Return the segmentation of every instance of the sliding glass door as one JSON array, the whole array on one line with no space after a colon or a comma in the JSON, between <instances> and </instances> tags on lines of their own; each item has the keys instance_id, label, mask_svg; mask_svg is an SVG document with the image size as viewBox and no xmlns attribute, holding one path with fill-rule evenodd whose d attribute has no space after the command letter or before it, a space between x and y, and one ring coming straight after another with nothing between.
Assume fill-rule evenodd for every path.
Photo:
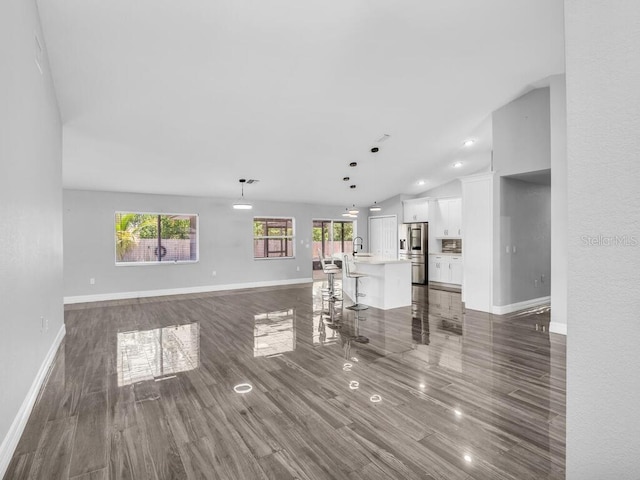
<instances>
[{"instance_id":1,"label":"sliding glass door","mask_svg":"<svg viewBox=\"0 0 640 480\"><path fill-rule=\"evenodd\" d=\"M342 254L352 252L353 245L355 222L351 221L317 220L313 220L313 268L316 270L321 269L320 260L321 253L329 262L332 258L336 264L341 265Z\"/></svg>"}]
</instances>

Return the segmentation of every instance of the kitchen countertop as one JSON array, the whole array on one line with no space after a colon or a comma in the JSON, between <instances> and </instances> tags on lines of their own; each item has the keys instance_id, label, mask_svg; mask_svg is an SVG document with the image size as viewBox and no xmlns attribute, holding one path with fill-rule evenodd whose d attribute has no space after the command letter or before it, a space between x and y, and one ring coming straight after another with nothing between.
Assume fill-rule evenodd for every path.
<instances>
[{"instance_id":1,"label":"kitchen countertop","mask_svg":"<svg viewBox=\"0 0 640 480\"><path fill-rule=\"evenodd\" d=\"M408 259L399 259L395 257L387 257L379 256L364 254L365 255L359 254L354 257L354 263L379 264L389 264L408 263L412 262Z\"/></svg>"}]
</instances>

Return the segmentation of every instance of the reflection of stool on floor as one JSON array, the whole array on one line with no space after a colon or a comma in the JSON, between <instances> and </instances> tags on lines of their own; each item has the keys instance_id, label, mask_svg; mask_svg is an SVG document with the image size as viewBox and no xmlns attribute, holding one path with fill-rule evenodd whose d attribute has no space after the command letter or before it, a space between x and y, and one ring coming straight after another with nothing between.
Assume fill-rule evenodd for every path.
<instances>
[{"instance_id":1,"label":"reflection of stool on floor","mask_svg":"<svg viewBox=\"0 0 640 480\"><path fill-rule=\"evenodd\" d=\"M336 300L337 298L335 294L335 281L334 277L336 273L340 272L341 270L338 266L332 263L327 263L320 250L318 253L323 271L327 276L328 280L328 295L330 300Z\"/></svg>"},{"instance_id":2,"label":"reflection of stool on floor","mask_svg":"<svg viewBox=\"0 0 640 480\"><path fill-rule=\"evenodd\" d=\"M369 306L359 303L358 298L366 295L359 293L359 279L368 276L368 275L360 273L355 270L355 263L353 260L353 258L348 255L344 255L343 267L345 268L345 275L349 278L355 278L355 287L354 304L346 308L353 310L364 310L369 308Z\"/></svg>"}]
</instances>

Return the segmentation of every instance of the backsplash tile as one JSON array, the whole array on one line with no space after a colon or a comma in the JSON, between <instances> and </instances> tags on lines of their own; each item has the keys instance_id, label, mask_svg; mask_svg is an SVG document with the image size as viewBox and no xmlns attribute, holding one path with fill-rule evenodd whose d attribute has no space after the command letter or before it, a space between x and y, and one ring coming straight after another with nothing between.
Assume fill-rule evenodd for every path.
<instances>
[{"instance_id":1,"label":"backsplash tile","mask_svg":"<svg viewBox=\"0 0 640 480\"><path fill-rule=\"evenodd\" d=\"M462 239L442 239L442 253L455 253L462 254Z\"/></svg>"}]
</instances>

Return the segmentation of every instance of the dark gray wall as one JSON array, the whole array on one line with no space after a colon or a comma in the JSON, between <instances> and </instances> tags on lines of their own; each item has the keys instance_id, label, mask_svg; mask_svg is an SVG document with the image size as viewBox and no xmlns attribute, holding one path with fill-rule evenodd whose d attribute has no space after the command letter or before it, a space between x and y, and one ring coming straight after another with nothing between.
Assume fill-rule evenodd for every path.
<instances>
[{"instance_id":1,"label":"dark gray wall","mask_svg":"<svg viewBox=\"0 0 640 480\"><path fill-rule=\"evenodd\" d=\"M0 324L2 331L0 340L0 444L6 436L63 323L62 286L62 198L61 175L61 124L46 57L42 58L43 75L39 72L34 60L36 34L42 39L36 6L34 0L0 1L0 57L2 64L0 78L0 215ZM48 331L41 331L41 316L48 322Z\"/></svg>"},{"instance_id":2,"label":"dark gray wall","mask_svg":"<svg viewBox=\"0 0 640 480\"><path fill-rule=\"evenodd\" d=\"M502 246L499 260L502 280L493 305L507 305L550 295L551 251L550 247L551 221L551 190L551 186L530 183L503 177L501 181L502 185L501 214L500 222L501 228L500 245Z\"/></svg>"},{"instance_id":3,"label":"dark gray wall","mask_svg":"<svg viewBox=\"0 0 640 480\"><path fill-rule=\"evenodd\" d=\"M312 219L342 220L340 207L274 202L254 202L254 210L240 211L232 209L233 200L216 198L70 190L64 190L65 263L64 296L71 297L237 284L311 279L312 275ZM199 263L133 266L115 266L114 215L115 211L132 211L166 213L190 213L199 215ZM295 218L295 259L253 260L253 216L290 216ZM366 213L362 213L357 232L366 240ZM89 283L90 277L95 279L94 286Z\"/></svg>"}]
</instances>

